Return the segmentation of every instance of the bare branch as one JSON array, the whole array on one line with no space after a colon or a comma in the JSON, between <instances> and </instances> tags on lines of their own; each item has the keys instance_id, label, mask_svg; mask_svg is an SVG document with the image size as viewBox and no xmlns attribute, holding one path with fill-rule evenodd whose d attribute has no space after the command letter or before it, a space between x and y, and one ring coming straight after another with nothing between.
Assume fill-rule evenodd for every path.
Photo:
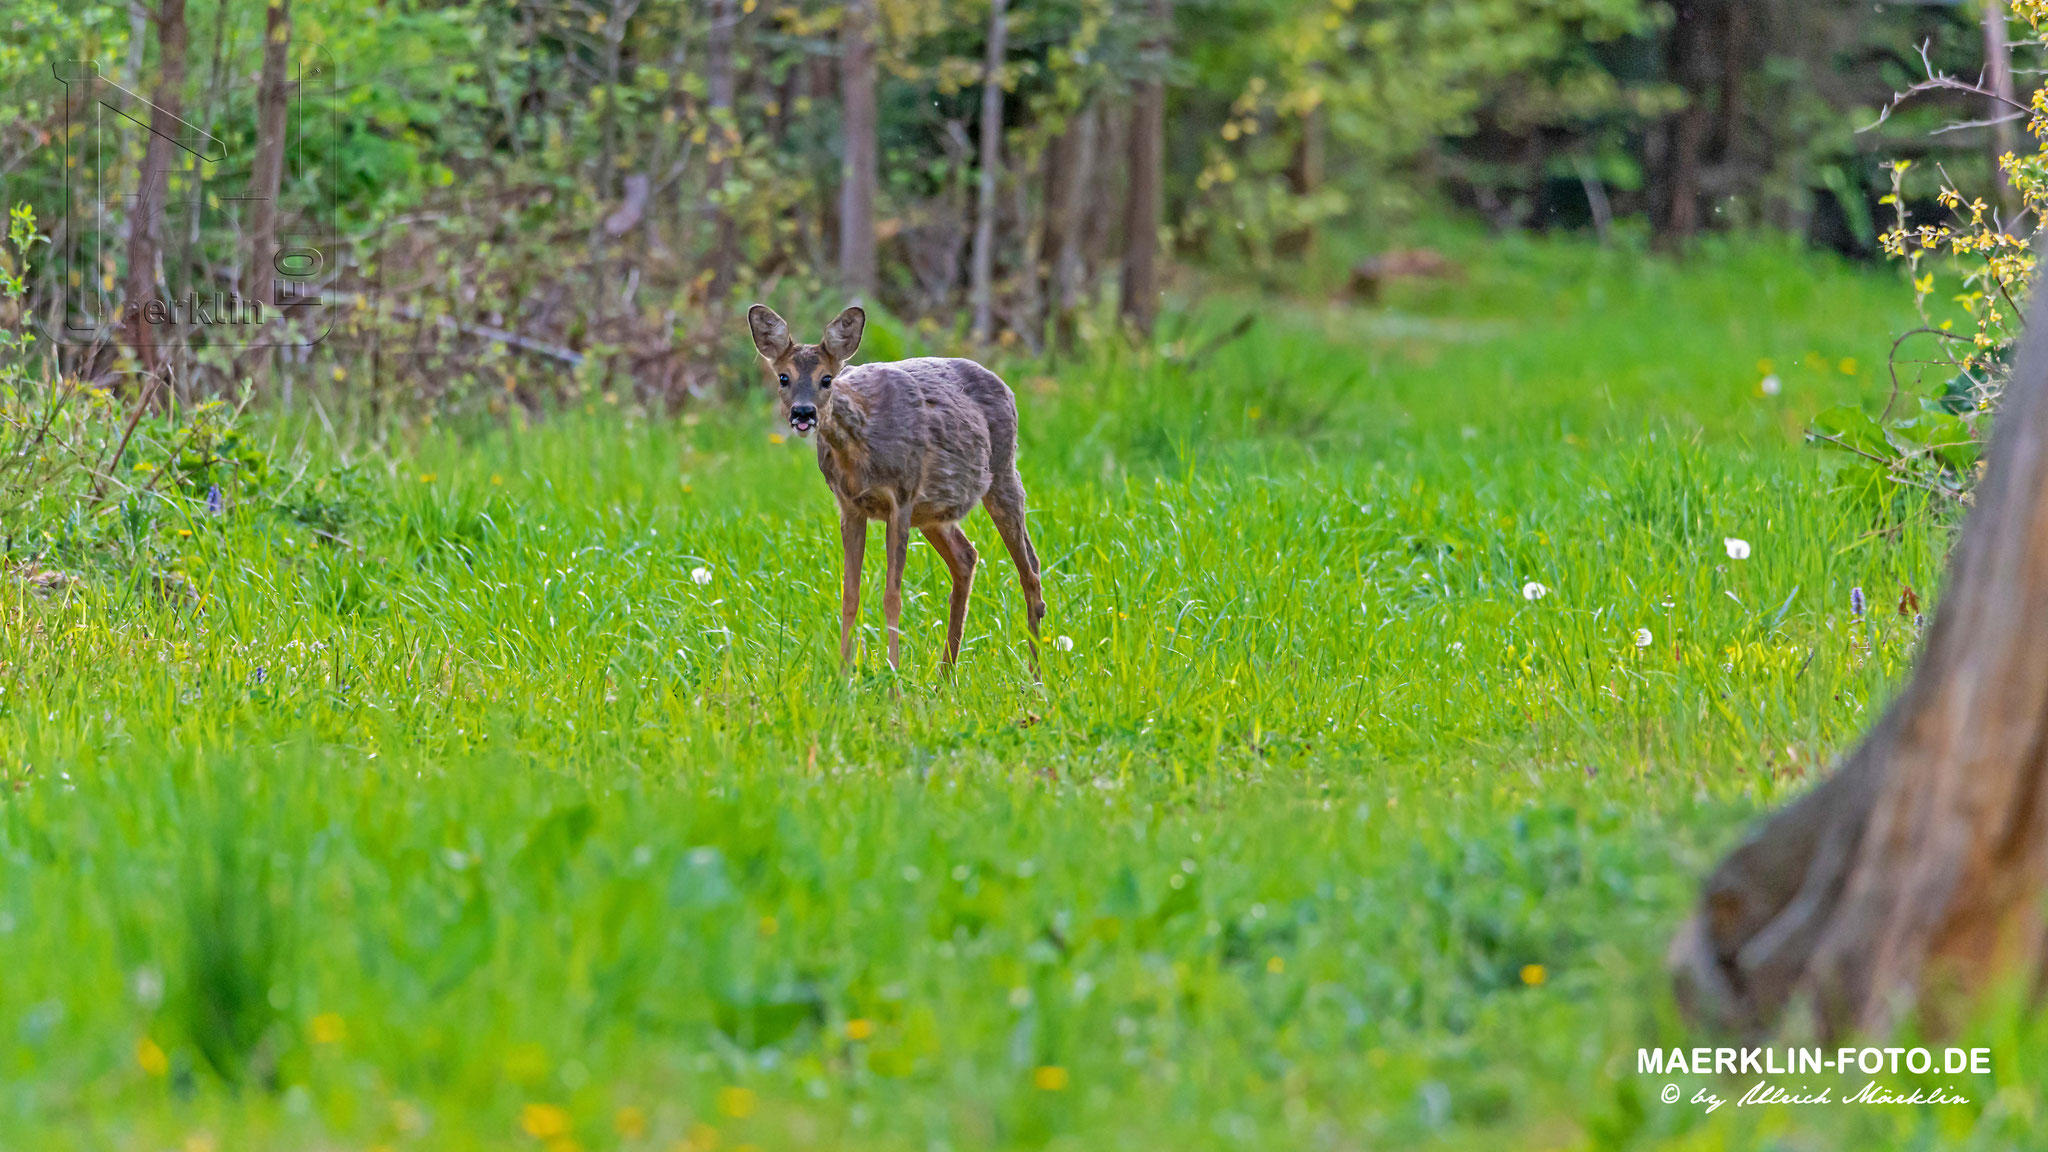
<instances>
[{"instance_id":1,"label":"bare branch","mask_svg":"<svg viewBox=\"0 0 2048 1152\"><path fill-rule=\"evenodd\" d=\"M1918 50L1924 74L1927 78L1895 94L1881 111L1877 120L1857 130L1858 134L1876 129L1887 121L1892 112L1914 96L1933 91L1954 91L1978 96L2009 106L2015 110L2015 119L2031 114L2031 108L2002 94L1984 87L1981 83L1970 83L1934 69L1928 56L1929 42L1923 41ZM2004 120L1990 120L1982 123L2000 123ZM1979 125L1957 125L1954 127L1983 126Z\"/></svg>"},{"instance_id":2,"label":"bare branch","mask_svg":"<svg viewBox=\"0 0 2048 1152\"><path fill-rule=\"evenodd\" d=\"M1955 131L1985 127L2026 119L2026 113L2016 112L2003 116L1979 120L1958 122L1931 129L1928 135L1937 135Z\"/></svg>"}]
</instances>

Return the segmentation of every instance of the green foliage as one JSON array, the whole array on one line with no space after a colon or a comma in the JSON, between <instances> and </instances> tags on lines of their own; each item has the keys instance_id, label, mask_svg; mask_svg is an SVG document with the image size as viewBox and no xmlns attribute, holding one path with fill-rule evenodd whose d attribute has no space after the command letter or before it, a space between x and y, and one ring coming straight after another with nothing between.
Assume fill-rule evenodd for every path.
<instances>
[{"instance_id":1,"label":"green foliage","mask_svg":"<svg viewBox=\"0 0 2048 1152\"><path fill-rule=\"evenodd\" d=\"M1395 285L1388 310L1282 304L1231 291L1166 332L1173 357L1105 345L1064 364L1006 363L1025 417L1022 459L1052 604L1042 686L1025 674L1021 600L985 519L965 525L984 555L962 668L939 678L944 576L921 544L909 563L904 674L883 669L872 594L856 675L836 675L834 516L805 444L775 440L755 409L640 421L595 401L539 427L463 439L435 431L337 469L327 448L274 503L244 500L173 540L195 600L164 598L96 570L66 599L0 592L0 1132L20 1147L504 1148L572 1139L579 1147L1083 1148L1379 1145L1717 1147L2024 1144L2040 1089L2005 1081L1997 1108L1695 1111L1664 1106L1630 1063L1637 1045L1695 1043L1670 1009L1658 957L1708 861L1749 816L1801 787L1868 723L1917 646L1910 618L1875 611L1851 628L1849 587L1887 608L1901 584L1932 594L1948 534L1921 521L1873 537L1869 510L1838 499L1797 432L1869 386L1840 360L1908 320L1894 284L1764 243L1711 245L1686 269L1631 250L1435 236L1470 272L1458 287ZM1970 1035L2008 1069L2044 1052L2037 1015L2015 1006ZM1783 393L1758 395L1752 365L1779 362Z\"/></svg>"},{"instance_id":2,"label":"green foliage","mask_svg":"<svg viewBox=\"0 0 2048 1152\"><path fill-rule=\"evenodd\" d=\"M1450 6L1406 0L1328 0L1314 4L1284 0L1195 0L1182 6L1180 23L1197 122L1208 132L1177 134L1183 151L1199 141L1199 165L1181 232L1214 259L1243 254L1265 264L1283 237L1343 216L1384 223L1414 212L1418 188L1404 176L1410 163L1442 141L1474 132L1481 112L1522 132L1616 115L1647 118L1669 103L1658 84L1617 81L1591 57L1601 45L1655 31L1659 10L1636 0L1578 0L1569 4L1496 0ZM1303 148L1327 150L1327 183L1303 180Z\"/></svg>"},{"instance_id":3,"label":"green foliage","mask_svg":"<svg viewBox=\"0 0 2048 1152\"><path fill-rule=\"evenodd\" d=\"M215 399L188 406L157 406L155 391L146 389L126 399L55 373L53 361L35 355L30 321L30 255L41 239L32 208L19 204L11 211L7 245L0 258L0 559L26 566L30 575L88 564L155 574L166 580L173 533L191 536L193 517L222 513L228 500L255 499L286 479L272 470L267 450L248 439L239 424L240 408Z\"/></svg>"},{"instance_id":4,"label":"green foliage","mask_svg":"<svg viewBox=\"0 0 2048 1152\"><path fill-rule=\"evenodd\" d=\"M1890 162L1891 191L1884 199L1895 219L1880 238L1884 253L1905 263L1923 327L1892 342L1890 365L1892 396L1876 420L1851 407L1822 413L1809 433L1812 441L1848 454L1830 461L1837 469L1846 467L1854 487L1880 497L1901 485L1958 499L1965 497L1980 473L1979 458L1989 439L1992 415L2009 373L2023 302L2030 292L2036 261L2024 236L2026 222L2048 218L2048 176L2040 162L2048 153L2048 87L2031 97L2036 111L2026 127L2036 139L2019 153L1999 156L1998 167L2009 184L2010 201L2001 212L1988 197L1968 195L1944 166L1918 191L1931 196L1936 214L1913 212L1913 159ZM2048 26L2048 6L2033 0L1995 0L1997 16L2039 30ZM1914 375L1914 392L1901 405L1900 363ZM1937 300L1937 278L1958 290L1947 302ZM1901 354L1915 336L1914 349L1934 349L1922 357ZM1915 89L1903 88L1892 104L1904 105Z\"/></svg>"}]
</instances>

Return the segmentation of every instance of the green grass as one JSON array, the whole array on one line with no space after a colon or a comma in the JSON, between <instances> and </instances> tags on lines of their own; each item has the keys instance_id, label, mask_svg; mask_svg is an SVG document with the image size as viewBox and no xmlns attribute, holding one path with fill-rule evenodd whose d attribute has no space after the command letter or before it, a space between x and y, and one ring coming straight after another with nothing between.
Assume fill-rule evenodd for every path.
<instances>
[{"instance_id":1,"label":"green grass","mask_svg":"<svg viewBox=\"0 0 2048 1152\"><path fill-rule=\"evenodd\" d=\"M1759 240L1714 247L1686 266L1556 242L1468 243L1469 278L1368 309L1215 292L1168 324L1181 358L1100 351L1079 365L1006 364L1024 411L1023 470L1051 608L1043 685L1027 675L1020 594L985 517L966 525L984 557L958 675L939 677L944 577L921 541L909 565L904 672L881 666L874 580L857 674L838 677L832 506L804 445L774 440L763 402L668 422L597 403L537 426L356 453L314 444L294 486L230 494L229 512L147 507L197 603L148 576L94 572L67 597L0 584L0 1143L7 1149L827 1149L2014 1146L2045 1102L2020 1071L2048 1042L2014 1010L1984 1017L2008 1094L1990 1108L1737 1111L1666 1107L1632 1064L1638 1044L1706 1043L1672 1009L1659 958L1702 873L1753 814L1804 787L1869 721L1913 651L1900 589L1933 592L1946 534L1837 496L1797 432L1821 406L1878 398L1882 350L1912 316L1901 284ZM1191 365L1185 357L1249 311L1255 327ZM1759 394L1766 359L1785 392Z\"/></svg>"}]
</instances>

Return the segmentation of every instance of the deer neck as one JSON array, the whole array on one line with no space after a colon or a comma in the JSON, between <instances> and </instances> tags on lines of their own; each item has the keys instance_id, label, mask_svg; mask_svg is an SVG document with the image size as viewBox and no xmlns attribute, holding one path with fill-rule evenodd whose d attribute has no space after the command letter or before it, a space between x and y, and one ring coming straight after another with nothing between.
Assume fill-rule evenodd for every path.
<instances>
[{"instance_id":1,"label":"deer neck","mask_svg":"<svg viewBox=\"0 0 2048 1152\"><path fill-rule=\"evenodd\" d=\"M865 457L865 435L868 416L865 406L849 389L842 388L833 391L824 405L818 429L821 445L842 456Z\"/></svg>"}]
</instances>

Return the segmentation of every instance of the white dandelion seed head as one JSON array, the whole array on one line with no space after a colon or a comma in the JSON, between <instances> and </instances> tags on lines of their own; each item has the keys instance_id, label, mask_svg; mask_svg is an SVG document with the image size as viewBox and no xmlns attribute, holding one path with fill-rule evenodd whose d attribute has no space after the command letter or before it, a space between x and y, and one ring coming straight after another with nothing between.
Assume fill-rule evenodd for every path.
<instances>
[{"instance_id":1,"label":"white dandelion seed head","mask_svg":"<svg viewBox=\"0 0 2048 1152\"><path fill-rule=\"evenodd\" d=\"M1723 540L1724 547L1729 558L1736 560L1745 560L1750 556L1751 547L1748 542L1739 538L1729 537Z\"/></svg>"},{"instance_id":2,"label":"white dandelion seed head","mask_svg":"<svg viewBox=\"0 0 2048 1152\"><path fill-rule=\"evenodd\" d=\"M1634 634L1634 645L1640 649L1649 647L1653 642L1654 638L1650 629L1640 627Z\"/></svg>"},{"instance_id":3,"label":"white dandelion seed head","mask_svg":"<svg viewBox=\"0 0 2048 1152\"><path fill-rule=\"evenodd\" d=\"M1071 637L1064 635L1059 635L1054 640L1053 645L1057 650L1064 651L1072 651L1074 647L1074 642Z\"/></svg>"},{"instance_id":4,"label":"white dandelion seed head","mask_svg":"<svg viewBox=\"0 0 2048 1152\"><path fill-rule=\"evenodd\" d=\"M1525 600L1536 601L1548 595L1549 589L1539 582L1529 581L1522 586L1521 592Z\"/></svg>"},{"instance_id":5,"label":"white dandelion seed head","mask_svg":"<svg viewBox=\"0 0 2048 1152\"><path fill-rule=\"evenodd\" d=\"M690 577L695 584L702 586L710 584L713 578L711 570L707 567L700 566L692 569Z\"/></svg>"},{"instance_id":6,"label":"white dandelion seed head","mask_svg":"<svg viewBox=\"0 0 2048 1152\"><path fill-rule=\"evenodd\" d=\"M1760 383L1761 392L1767 396L1778 396L1783 388L1780 379L1776 374L1770 374L1763 377Z\"/></svg>"}]
</instances>

